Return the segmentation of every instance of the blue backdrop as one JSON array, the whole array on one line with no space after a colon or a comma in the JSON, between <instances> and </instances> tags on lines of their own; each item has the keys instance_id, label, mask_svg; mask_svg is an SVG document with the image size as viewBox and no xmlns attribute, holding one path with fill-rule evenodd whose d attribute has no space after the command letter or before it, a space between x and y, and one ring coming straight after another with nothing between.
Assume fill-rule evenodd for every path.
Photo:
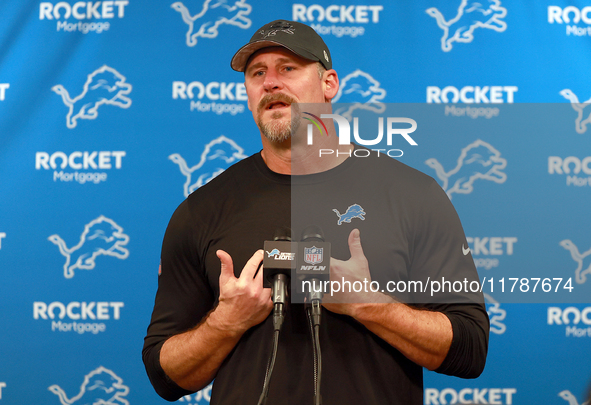
<instances>
[{"instance_id":1,"label":"blue backdrop","mask_svg":"<svg viewBox=\"0 0 591 405\"><path fill-rule=\"evenodd\" d=\"M335 101L348 103L369 115L417 115L416 147L406 147L400 160L438 179L460 215L482 280L491 322L490 349L486 368L480 379L466 380L425 373L425 404L473 403L486 404L583 404L591 376L591 216L589 212L591 171L591 0L528 1L466 0L269 2L255 0L113 1L60 1L0 0L0 321L0 404L83 404L95 394L91 386L101 381L113 389L110 394L93 400L116 405L164 403L151 389L141 361L141 348L156 291L161 239L173 210L191 192L230 164L224 160L211 161L212 150L226 150L230 163L260 150L260 137L247 106L242 74L230 70L230 57L262 24L281 17L310 24L322 35L331 50L342 87ZM208 404L209 388L180 400L188 404ZM542 279L534 292L535 277Z\"/></svg>"}]
</instances>

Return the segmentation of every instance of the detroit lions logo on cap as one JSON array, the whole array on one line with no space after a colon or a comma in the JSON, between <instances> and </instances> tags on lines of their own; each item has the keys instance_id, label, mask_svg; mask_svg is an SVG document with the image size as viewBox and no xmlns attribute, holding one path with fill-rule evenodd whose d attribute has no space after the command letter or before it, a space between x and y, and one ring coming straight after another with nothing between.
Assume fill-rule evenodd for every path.
<instances>
[{"instance_id":1,"label":"detroit lions logo on cap","mask_svg":"<svg viewBox=\"0 0 591 405\"><path fill-rule=\"evenodd\" d=\"M275 36L279 32L283 32L292 35L295 33L295 29L292 24L286 21L279 21L269 27L270 29L266 31L262 29L258 32L263 36L263 39L271 36Z\"/></svg>"}]
</instances>

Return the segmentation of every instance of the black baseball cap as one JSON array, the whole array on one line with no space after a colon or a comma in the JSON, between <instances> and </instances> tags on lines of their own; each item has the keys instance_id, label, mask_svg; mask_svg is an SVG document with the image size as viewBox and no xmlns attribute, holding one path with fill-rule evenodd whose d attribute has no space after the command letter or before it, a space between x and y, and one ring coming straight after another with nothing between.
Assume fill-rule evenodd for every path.
<instances>
[{"instance_id":1,"label":"black baseball cap","mask_svg":"<svg viewBox=\"0 0 591 405\"><path fill-rule=\"evenodd\" d=\"M231 68L237 71L243 72L249 59L253 53L263 48L277 46L281 46L306 59L320 62L327 70L332 69L332 62L329 50L324 42L314 29L307 25L297 22L285 20L276 20L261 27L251 38L249 42L238 50L231 60Z\"/></svg>"}]
</instances>

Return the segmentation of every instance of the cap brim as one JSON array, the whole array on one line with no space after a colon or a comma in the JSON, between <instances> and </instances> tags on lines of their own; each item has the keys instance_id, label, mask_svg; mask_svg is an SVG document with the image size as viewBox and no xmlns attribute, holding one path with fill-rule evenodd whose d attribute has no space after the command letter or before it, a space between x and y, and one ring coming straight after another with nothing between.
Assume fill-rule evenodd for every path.
<instances>
[{"instance_id":1,"label":"cap brim","mask_svg":"<svg viewBox=\"0 0 591 405\"><path fill-rule=\"evenodd\" d=\"M311 53L298 47L290 47L285 45L285 44L274 41L266 40L252 42L247 44L238 50L231 60L231 66L234 71L245 72L246 65L250 57L257 51L264 48L278 46L288 49L295 54L312 61L319 61L319 59Z\"/></svg>"}]
</instances>

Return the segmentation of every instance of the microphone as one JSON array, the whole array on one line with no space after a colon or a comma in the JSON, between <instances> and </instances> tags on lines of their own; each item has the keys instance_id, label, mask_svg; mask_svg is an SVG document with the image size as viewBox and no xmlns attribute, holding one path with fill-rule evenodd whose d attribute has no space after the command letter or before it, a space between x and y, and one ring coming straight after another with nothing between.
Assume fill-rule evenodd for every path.
<instances>
[{"instance_id":1,"label":"microphone","mask_svg":"<svg viewBox=\"0 0 591 405\"><path fill-rule=\"evenodd\" d=\"M304 283L308 282L308 291L306 292L307 308L306 310L311 322L312 345L314 353L314 405L321 404L321 386L322 366L320 341L321 303L326 286L330 280L330 270L331 244L325 241L322 229L318 226L310 225L303 230L301 241L298 245L298 261L296 269L297 284L304 290Z\"/></svg>"},{"instance_id":2,"label":"microphone","mask_svg":"<svg viewBox=\"0 0 591 405\"><path fill-rule=\"evenodd\" d=\"M284 227L276 229L273 241L264 241L263 276L263 286L266 288L272 288L272 299L274 303L273 318L273 346L267 367L262 391L257 405L265 405L267 400L270 380L274 367L277 353L279 336L285 315L285 309L287 302L287 284L292 271L295 267L296 259L295 243L291 243L292 237L292 232L290 228Z\"/></svg>"},{"instance_id":3,"label":"microphone","mask_svg":"<svg viewBox=\"0 0 591 405\"><path fill-rule=\"evenodd\" d=\"M321 228L314 225L310 225L303 230L301 241L298 245L298 261L296 269L298 292L306 294L308 302L321 301L323 296L325 287L330 278L330 270L331 244L325 241L323 232Z\"/></svg>"},{"instance_id":4,"label":"microphone","mask_svg":"<svg viewBox=\"0 0 591 405\"><path fill-rule=\"evenodd\" d=\"M285 309L287 302L287 286L292 270L295 269L296 260L295 243L292 244L291 229L286 227L281 227L276 230L273 241L265 241L264 246L265 254L263 260L263 284L265 288L272 288L272 299L274 303L274 309L273 320L275 330L280 330L284 317Z\"/></svg>"}]
</instances>

